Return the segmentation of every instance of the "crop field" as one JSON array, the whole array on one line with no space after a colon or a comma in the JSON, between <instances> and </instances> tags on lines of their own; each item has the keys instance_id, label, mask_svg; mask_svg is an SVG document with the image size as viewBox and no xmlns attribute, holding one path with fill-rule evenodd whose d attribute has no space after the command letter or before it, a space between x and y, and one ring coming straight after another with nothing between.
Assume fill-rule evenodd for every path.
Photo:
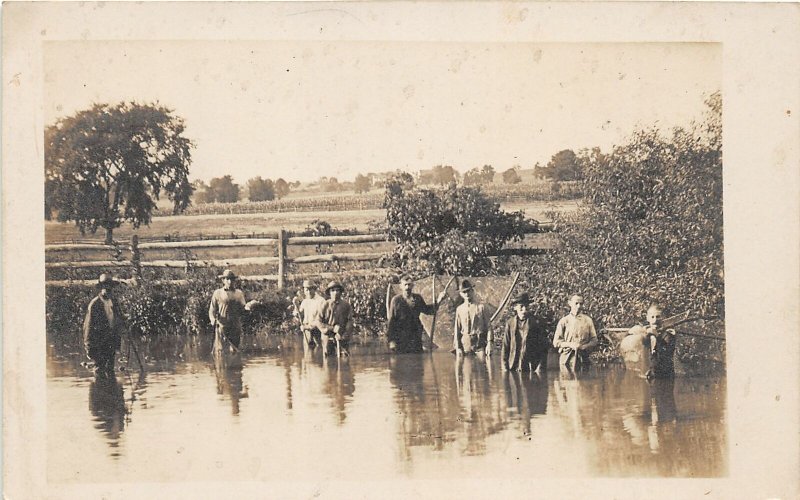
<instances>
[{"instance_id":1,"label":"crop field","mask_svg":"<svg viewBox=\"0 0 800 500\"><path fill-rule=\"evenodd\" d=\"M184 215L154 218L149 226L143 226L135 231L130 224L125 224L114 231L114 239L126 243L134 233L144 240L189 239L208 237L246 237L277 233L278 229L283 228L289 231L304 231L315 221L324 220L334 228L341 230L351 229L360 232L370 231L372 225L382 223L385 217L385 211L381 209L368 210L324 211L240 214ZM579 206L577 201L559 201L557 202L521 202L501 203L501 207L507 211L523 210L527 218L543 221L548 220L547 211L567 212L576 210ZM101 229L95 234L82 236L74 224L45 221L45 243L80 241L102 242L105 234Z\"/></svg>"}]
</instances>

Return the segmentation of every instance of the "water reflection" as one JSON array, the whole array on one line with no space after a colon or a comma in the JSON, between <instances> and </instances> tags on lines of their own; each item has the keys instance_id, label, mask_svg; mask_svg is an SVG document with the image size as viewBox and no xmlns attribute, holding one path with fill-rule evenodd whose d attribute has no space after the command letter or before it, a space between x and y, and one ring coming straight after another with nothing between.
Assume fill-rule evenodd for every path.
<instances>
[{"instance_id":1,"label":"water reflection","mask_svg":"<svg viewBox=\"0 0 800 500\"><path fill-rule=\"evenodd\" d=\"M52 352L48 362L48 447L53 460L48 472L55 477L100 477L91 471L145 470L155 478L175 460L191 457L192 466L213 472L218 466L215 456L253 464L247 471L269 478L295 478L291 463L306 461L309 454L353 461L355 470L392 471L387 477L431 477L433 473L456 477L471 466L496 474L635 476L718 476L726 471L725 379L709 378L646 381L622 370L593 367L586 371L503 372L495 362L477 357L455 357L445 352L387 355L385 342L354 343L349 359L323 358L320 351L304 351L300 339L287 336L247 343L243 355L214 358L201 339L163 339L139 345L148 377L123 372L118 379L94 379L77 358ZM89 459L83 464L73 464L61 449L67 444ZM195 440L196 436L221 431L226 433L225 444ZM279 448L287 458L273 461L262 454L264 448ZM93 426L75 426L76 421L86 421L86 388ZM109 450L121 468L108 467ZM173 454L153 454L155 443ZM98 432L103 438L101 453L96 446ZM263 433L265 420L275 432Z\"/></svg>"},{"instance_id":2,"label":"water reflection","mask_svg":"<svg viewBox=\"0 0 800 500\"><path fill-rule=\"evenodd\" d=\"M240 411L239 400L248 397L247 387L243 383L243 379L242 375L243 367L241 353L233 353L221 352L213 354L214 369L216 380L217 394L221 396L226 396L230 398L232 415L239 415Z\"/></svg>"},{"instance_id":3,"label":"water reflection","mask_svg":"<svg viewBox=\"0 0 800 500\"><path fill-rule=\"evenodd\" d=\"M522 436L531 436L531 420L535 415L546 415L549 391L546 371L541 375L535 372L506 371L503 378L507 409L509 413L516 416Z\"/></svg>"},{"instance_id":4,"label":"water reflection","mask_svg":"<svg viewBox=\"0 0 800 500\"><path fill-rule=\"evenodd\" d=\"M329 397L336 416L338 425L342 425L345 421L347 416L346 411L346 406L350 402L355 391L355 379L349 363L349 359L342 359L335 356L328 356L323 359L322 363L327 376L327 381L325 385L325 392Z\"/></svg>"},{"instance_id":5,"label":"water reflection","mask_svg":"<svg viewBox=\"0 0 800 500\"><path fill-rule=\"evenodd\" d=\"M120 454L118 450L120 437L124 429L128 412L125 402L123 388L114 376L99 376L89 385L89 408L97 429L106 437L108 445L113 449L111 456L116 457Z\"/></svg>"}]
</instances>

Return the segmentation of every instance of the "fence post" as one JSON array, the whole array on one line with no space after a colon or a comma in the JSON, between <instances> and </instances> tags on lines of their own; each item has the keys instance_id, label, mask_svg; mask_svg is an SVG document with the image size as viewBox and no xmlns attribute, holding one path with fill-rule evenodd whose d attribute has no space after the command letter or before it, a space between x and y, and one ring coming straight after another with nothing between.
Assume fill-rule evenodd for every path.
<instances>
[{"instance_id":1,"label":"fence post","mask_svg":"<svg viewBox=\"0 0 800 500\"><path fill-rule=\"evenodd\" d=\"M131 261L133 268L132 272L133 274L132 278L135 286L139 285L139 281L141 274L141 256L140 251L138 245L138 235L135 234L131 236Z\"/></svg>"},{"instance_id":2,"label":"fence post","mask_svg":"<svg viewBox=\"0 0 800 500\"><path fill-rule=\"evenodd\" d=\"M277 285L279 290L285 289L286 269L286 258L287 236L286 232L282 227L278 233L278 281Z\"/></svg>"}]
</instances>

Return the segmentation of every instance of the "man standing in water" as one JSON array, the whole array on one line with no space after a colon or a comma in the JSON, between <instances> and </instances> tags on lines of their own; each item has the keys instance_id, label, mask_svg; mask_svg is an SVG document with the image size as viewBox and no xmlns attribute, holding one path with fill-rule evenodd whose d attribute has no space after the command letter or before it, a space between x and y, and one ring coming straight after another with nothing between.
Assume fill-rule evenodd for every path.
<instances>
[{"instance_id":1,"label":"man standing in water","mask_svg":"<svg viewBox=\"0 0 800 500\"><path fill-rule=\"evenodd\" d=\"M584 300L582 296L575 294L569 299L570 313L562 318L557 325L553 342L554 347L560 350L560 365L573 369L579 369L588 366L588 351L598 345L597 334L592 319L588 316L582 313Z\"/></svg>"},{"instance_id":2,"label":"man standing in water","mask_svg":"<svg viewBox=\"0 0 800 500\"><path fill-rule=\"evenodd\" d=\"M447 291L442 291L431 306L427 304L422 296L413 292L414 283L410 275L404 275L400 281L401 293L393 297L390 303L388 314L387 334L390 351L399 353L422 352L423 348L422 341L424 329L420 319L420 314L435 314L437 304L445 297Z\"/></svg>"},{"instance_id":3,"label":"man standing in water","mask_svg":"<svg viewBox=\"0 0 800 500\"><path fill-rule=\"evenodd\" d=\"M663 316L662 306L653 303L648 309L646 315L648 323L647 327L638 325L630 329L630 333L641 337L642 347L645 351L645 359L649 361L649 368L645 373L646 378L673 378L675 374L674 363L675 339L676 333L674 329L663 328L662 322Z\"/></svg>"},{"instance_id":4,"label":"man standing in water","mask_svg":"<svg viewBox=\"0 0 800 500\"><path fill-rule=\"evenodd\" d=\"M464 280L459 287L459 292L464 302L456 308L454 331L454 347L457 355L485 352L487 356L491 355L493 339L490 324L490 317L484 305L477 300L473 286L468 280Z\"/></svg>"},{"instance_id":5,"label":"man standing in water","mask_svg":"<svg viewBox=\"0 0 800 500\"><path fill-rule=\"evenodd\" d=\"M99 277L97 285L98 295L91 300L88 307L83 326L83 340L87 355L95 362L95 373L99 376L114 376L115 353L121 346L121 336L120 331L123 319L118 305L113 297L113 290L118 283L111 275L103 273Z\"/></svg>"},{"instance_id":6,"label":"man standing in water","mask_svg":"<svg viewBox=\"0 0 800 500\"><path fill-rule=\"evenodd\" d=\"M321 319L322 308L326 299L317 293L317 284L309 280L303 280L303 290L305 298L300 302L299 306L295 303L294 315L301 320L301 326L304 338L304 346L309 347L314 347L316 343L321 343L321 333L319 328L319 324Z\"/></svg>"},{"instance_id":7,"label":"man standing in water","mask_svg":"<svg viewBox=\"0 0 800 500\"><path fill-rule=\"evenodd\" d=\"M345 356L349 355L348 349L353 327L353 313L351 305L342 298L343 287L338 281L331 281L328 285L326 290L330 297L324 304L322 308L320 327L323 351L323 355L327 356L331 351L329 343L334 341L337 348L337 353Z\"/></svg>"},{"instance_id":8,"label":"man standing in water","mask_svg":"<svg viewBox=\"0 0 800 500\"><path fill-rule=\"evenodd\" d=\"M528 308L531 301L528 293L523 293L510 302L515 314L506 324L502 340L501 355L501 366L503 370L518 371L538 371L546 375L547 365L547 356L549 348L549 340L546 333L535 321L530 315Z\"/></svg>"},{"instance_id":9,"label":"man standing in water","mask_svg":"<svg viewBox=\"0 0 800 500\"><path fill-rule=\"evenodd\" d=\"M242 317L246 309L246 305L244 293L236 285L237 276L227 268L219 277L224 285L213 293L209 309L209 318L215 330L214 351L221 350L225 342L229 343L232 351L239 348L242 335Z\"/></svg>"}]
</instances>

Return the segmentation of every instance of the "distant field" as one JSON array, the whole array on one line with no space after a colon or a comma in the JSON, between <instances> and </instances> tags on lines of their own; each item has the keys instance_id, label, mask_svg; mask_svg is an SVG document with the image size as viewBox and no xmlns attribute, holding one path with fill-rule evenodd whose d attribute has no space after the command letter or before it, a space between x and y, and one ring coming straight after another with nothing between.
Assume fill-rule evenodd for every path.
<instances>
[{"instance_id":1,"label":"distant field","mask_svg":"<svg viewBox=\"0 0 800 500\"><path fill-rule=\"evenodd\" d=\"M360 232L368 231L370 222L380 222L384 220L385 211L381 209L364 210L266 213L255 214L185 215L154 218L150 226L143 226L134 231L128 223L114 231L114 239L120 241L128 241L134 232L142 238L163 238L169 235L176 235L182 238L201 236L226 236L235 235L241 238L251 234L275 233L280 227L292 231L303 231L316 220L324 220L336 229L354 229ZM539 220L549 220L544 213L551 210L562 211L574 211L578 206L577 201L559 201L557 202L524 202L502 203L501 207L508 211L523 210L528 218ZM101 230L94 235L81 236L74 224L45 221L45 239L46 243L80 240L104 241L104 234Z\"/></svg>"}]
</instances>

